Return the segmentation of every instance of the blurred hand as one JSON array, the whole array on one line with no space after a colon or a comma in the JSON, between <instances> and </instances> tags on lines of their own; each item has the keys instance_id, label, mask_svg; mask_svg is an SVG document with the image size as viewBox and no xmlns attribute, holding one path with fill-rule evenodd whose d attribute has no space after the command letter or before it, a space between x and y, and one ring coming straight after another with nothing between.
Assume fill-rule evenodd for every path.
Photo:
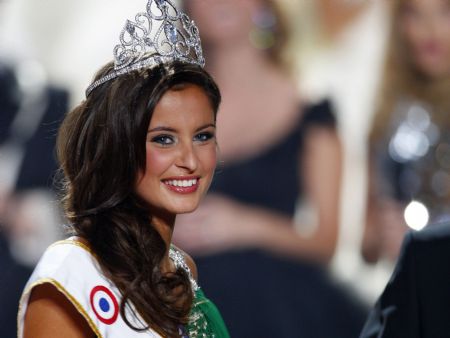
<instances>
[{"instance_id":1,"label":"blurred hand","mask_svg":"<svg viewBox=\"0 0 450 338\"><path fill-rule=\"evenodd\" d=\"M54 242L60 238L60 234L58 230L61 222L60 215L52 193L46 190L34 190L23 192L19 195L15 195L9 202L5 218L8 231L8 237L10 246L10 250L14 258L24 264L30 266L34 266L37 262L47 246Z\"/></svg>"},{"instance_id":2,"label":"blurred hand","mask_svg":"<svg viewBox=\"0 0 450 338\"><path fill-rule=\"evenodd\" d=\"M6 221L8 206L10 203L10 196L9 191L0 185L0 224L5 225Z\"/></svg>"},{"instance_id":3,"label":"blurred hand","mask_svg":"<svg viewBox=\"0 0 450 338\"><path fill-rule=\"evenodd\" d=\"M176 224L173 239L176 244L191 254L200 255L205 255L225 251L234 248L252 245L253 240L258 236L257 227L258 222L252 222L251 219L252 212L249 212L249 208L226 197L217 195L208 195L196 211L190 214L181 215L177 216Z\"/></svg>"},{"instance_id":4,"label":"blurred hand","mask_svg":"<svg viewBox=\"0 0 450 338\"><path fill-rule=\"evenodd\" d=\"M378 215L379 221L379 239L381 256L389 260L394 261L398 258L405 233L410 230L406 224L404 218L404 206L396 201L390 200L381 201L380 208L380 214Z\"/></svg>"}]
</instances>

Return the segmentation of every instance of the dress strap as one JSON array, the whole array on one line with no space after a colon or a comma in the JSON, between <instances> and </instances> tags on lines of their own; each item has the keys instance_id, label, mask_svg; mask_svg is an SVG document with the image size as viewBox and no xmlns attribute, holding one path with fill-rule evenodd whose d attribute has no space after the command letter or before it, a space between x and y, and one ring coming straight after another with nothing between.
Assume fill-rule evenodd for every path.
<instances>
[{"instance_id":1,"label":"dress strap","mask_svg":"<svg viewBox=\"0 0 450 338\"><path fill-rule=\"evenodd\" d=\"M187 331L187 336L191 338L200 338L204 337L213 338L230 338L230 336L219 312L213 303L205 297L202 290L193 277L191 270L186 262L184 253L173 245L172 244L169 251L169 258L173 261L176 268L182 268L188 274L194 294L194 298L191 311L189 317L189 323L184 327Z\"/></svg>"},{"instance_id":2,"label":"dress strap","mask_svg":"<svg viewBox=\"0 0 450 338\"><path fill-rule=\"evenodd\" d=\"M192 288L194 292L198 290L199 288L198 284L197 283L192 274L191 270L187 264L185 260L185 258L182 252L174 246L172 244L169 251L169 256L172 261L173 261L176 268L182 268L188 275Z\"/></svg>"}]
</instances>

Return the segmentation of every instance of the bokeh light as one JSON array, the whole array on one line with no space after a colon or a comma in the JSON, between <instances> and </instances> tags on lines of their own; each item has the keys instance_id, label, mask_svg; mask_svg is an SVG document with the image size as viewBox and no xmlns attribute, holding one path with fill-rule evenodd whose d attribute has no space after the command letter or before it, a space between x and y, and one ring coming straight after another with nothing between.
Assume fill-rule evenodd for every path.
<instances>
[{"instance_id":1,"label":"bokeh light","mask_svg":"<svg viewBox=\"0 0 450 338\"><path fill-rule=\"evenodd\" d=\"M404 214L404 218L408 226L412 229L418 231L422 230L428 223L429 219L429 212L426 206L422 202L412 200L405 209Z\"/></svg>"}]
</instances>

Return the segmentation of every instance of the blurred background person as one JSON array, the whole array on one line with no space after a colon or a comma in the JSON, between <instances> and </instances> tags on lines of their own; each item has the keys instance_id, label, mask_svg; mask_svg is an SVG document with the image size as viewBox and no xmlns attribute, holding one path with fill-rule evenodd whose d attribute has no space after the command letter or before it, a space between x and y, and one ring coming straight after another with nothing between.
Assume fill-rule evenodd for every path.
<instances>
[{"instance_id":1,"label":"blurred background person","mask_svg":"<svg viewBox=\"0 0 450 338\"><path fill-rule=\"evenodd\" d=\"M0 155L0 193L1 197L0 216L4 233L10 238L10 249L15 258L24 264L33 266L47 245L57 238L56 229L58 218L58 208L54 202L53 178L57 169L54 153L55 134L61 117L67 108L68 97L66 91L49 85L46 81L45 73L41 65L35 61L20 61L16 63L7 63L0 65L0 80L2 88L0 112L1 112Z\"/></svg>"},{"instance_id":2,"label":"blurred background person","mask_svg":"<svg viewBox=\"0 0 450 338\"><path fill-rule=\"evenodd\" d=\"M54 203L55 193L51 186L56 169L56 163L53 150L56 132L60 118L67 108L68 96L66 91L49 84L43 67L29 55L25 57L19 53L15 54L4 40L0 39L1 50L0 57L0 267L2 271L0 278L0 324L2 328L2 336L8 338L17 336L16 321L19 297L34 265L46 247L60 237L56 227L60 220L58 206ZM3 6L10 5L1 1L0 12L3 24Z\"/></svg>"},{"instance_id":3,"label":"blurred background person","mask_svg":"<svg viewBox=\"0 0 450 338\"><path fill-rule=\"evenodd\" d=\"M56 170L56 164L53 157L54 137L60 116L64 113L67 103L67 92L53 88L41 80L41 66L31 62L14 64L0 64L0 223L1 268L4 272L0 278L2 310L0 310L0 322L5 331L5 337L12 337L16 335L16 317L19 297L33 266L46 247L60 237L56 227L59 220L59 210L54 201L55 197L52 187L52 178Z\"/></svg>"},{"instance_id":4,"label":"blurred background person","mask_svg":"<svg viewBox=\"0 0 450 338\"><path fill-rule=\"evenodd\" d=\"M364 230L367 188L367 155L366 142L375 108L376 94L382 72L388 29L388 9L389 1L351 1L318 0L312 1L289 2L289 12L296 16L296 29L295 52L299 61L298 80L301 87L302 96L316 101L326 97L330 98L334 105L343 152L343 166L339 239L331 267L334 277L351 285L353 291L359 294L371 304L384 287L391 271L382 264L368 265L361 256L360 249Z\"/></svg>"},{"instance_id":5,"label":"blurred background person","mask_svg":"<svg viewBox=\"0 0 450 338\"><path fill-rule=\"evenodd\" d=\"M220 307L233 337L261 337L266 336L289 337L296 335L304 337L355 337L361 328L365 314L361 307L331 281L326 270L334 254L338 236L339 206L341 179L342 151L336 128L336 122L330 102L324 101L313 105L300 98L289 69L283 59L290 28L285 21L276 1L253 0L249 1L227 0L208 1L186 0L187 7L203 34L202 38L208 58L207 68L217 80L223 95L223 104L218 116L221 127L218 131L218 143L221 161L208 197L195 214L179 217L175 239L180 246L198 257L198 267L205 287Z\"/></svg>"},{"instance_id":6,"label":"blurred background person","mask_svg":"<svg viewBox=\"0 0 450 338\"><path fill-rule=\"evenodd\" d=\"M392 0L391 31L381 89L379 93L377 110L370 136L370 166L367 220L362 249L365 259L370 262L375 262L380 259L396 260L404 234L409 228L420 230L428 224L449 220L450 216L450 65L450 2L446 0Z\"/></svg>"}]
</instances>

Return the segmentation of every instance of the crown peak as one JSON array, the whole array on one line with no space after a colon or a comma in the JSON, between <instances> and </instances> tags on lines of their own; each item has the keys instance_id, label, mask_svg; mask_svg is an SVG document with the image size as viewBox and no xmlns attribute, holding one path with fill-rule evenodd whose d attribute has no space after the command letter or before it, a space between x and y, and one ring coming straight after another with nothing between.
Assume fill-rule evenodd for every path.
<instances>
[{"instance_id":1,"label":"crown peak","mask_svg":"<svg viewBox=\"0 0 450 338\"><path fill-rule=\"evenodd\" d=\"M120 43L115 46L113 51L114 57L114 71L90 85L86 92L86 97L98 86L119 76L145 67L149 68L161 63L176 61L195 64L204 67L204 60L198 28L192 20L175 6L171 0L147 0L146 12L136 13L134 22L128 19L119 37Z\"/></svg>"}]
</instances>

